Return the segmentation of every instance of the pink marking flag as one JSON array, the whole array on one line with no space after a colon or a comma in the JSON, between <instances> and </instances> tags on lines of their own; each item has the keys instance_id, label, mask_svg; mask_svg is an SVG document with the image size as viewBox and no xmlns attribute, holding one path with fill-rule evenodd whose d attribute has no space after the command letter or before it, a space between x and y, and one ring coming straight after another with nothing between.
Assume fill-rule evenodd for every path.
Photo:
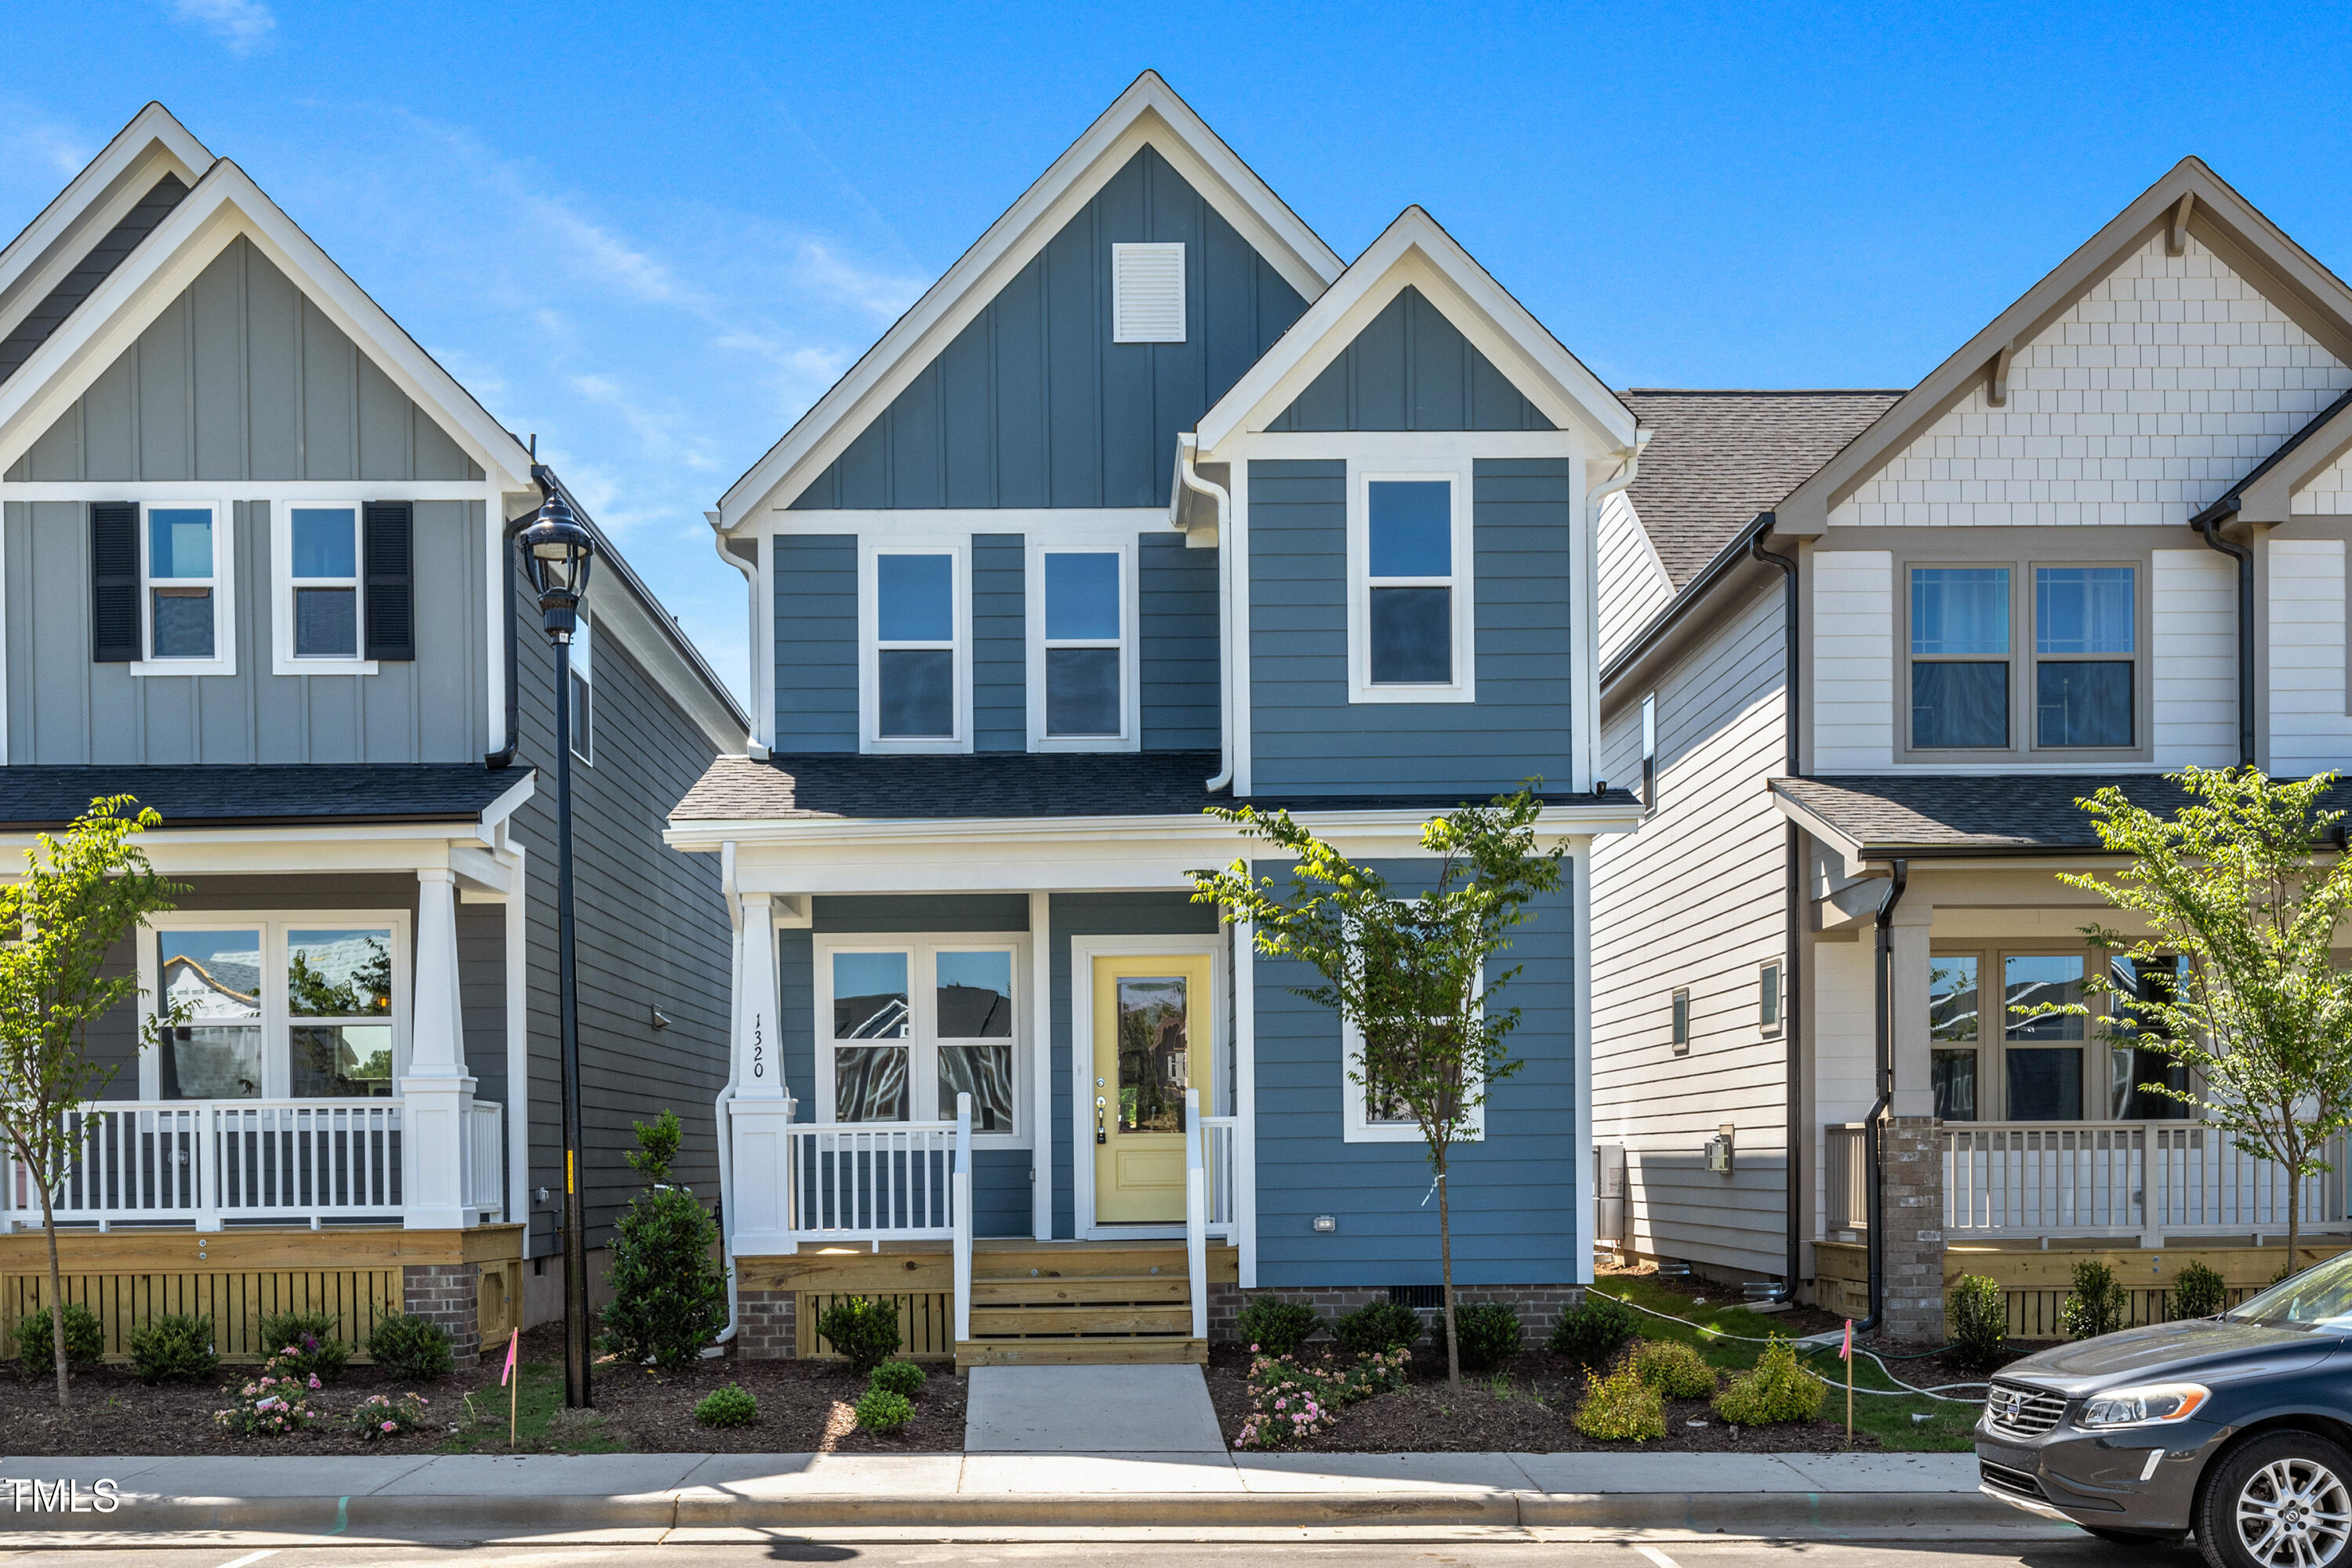
<instances>
[{"instance_id":1,"label":"pink marking flag","mask_svg":"<svg viewBox=\"0 0 2352 1568\"><path fill-rule=\"evenodd\" d=\"M1851 1361L1853 1352L1853 1320L1846 1320L1844 1327L1843 1341L1840 1353L1842 1359Z\"/></svg>"},{"instance_id":2,"label":"pink marking flag","mask_svg":"<svg viewBox=\"0 0 2352 1568\"><path fill-rule=\"evenodd\" d=\"M519 1329L510 1333L509 1350L501 1373L500 1385L506 1385L516 1371L519 1342Z\"/></svg>"}]
</instances>

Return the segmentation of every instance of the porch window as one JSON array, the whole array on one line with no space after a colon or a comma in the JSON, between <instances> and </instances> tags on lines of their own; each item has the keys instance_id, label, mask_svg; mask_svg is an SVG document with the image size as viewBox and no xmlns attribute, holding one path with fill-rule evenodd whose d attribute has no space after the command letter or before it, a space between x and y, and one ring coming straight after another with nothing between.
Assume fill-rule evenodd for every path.
<instances>
[{"instance_id":1,"label":"porch window","mask_svg":"<svg viewBox=\"0 0 2352 1568\"><path fill-rule=\"evenodd\" d=\"M1017 1046L1015 976L1022 972L1020 945L997 940L941 937L887 944L820 941L816 953L820 1037L829 1044L819 1061L820 1102L829 1104L835 1122L952 1121L959 1093L971 1094L974 1133L1014 1135L1023 1073Z\"/></svg>"},{"instance_id":2,"label":"porch window","mask_svg":"<svg viewBox=\"0 0 2352 1568\"><path fill-rule=\"evenodd\" d=\"M2032 1008L2053 1003L2081 1004L2084 994L2084 958L2079 954L2011 954L2003 957L2005 1089L2008 1119L2024 1121L2080 1121L2084 1112L2084 1019L2080 1015L2032 1016Z\"/></svg>"},{"instance_id":3,"label":"porch window","mask_svg":"<svg viewBox=\"0 0 2352 1568\"><path fill-rule=\"evenodd\" d=\"M2108 1026L2110 1116L2117 1120L2167 1120L2189 1118L2194 1108L2185 1101L2154 1090L2149 1085L2162 1085L2180 1093L2189 1090L2189 1069L2157 1046L2164 1032L2160 1021L2133 1006L2134 1002L2171 1002L2186 976L2186 957L2166 954L2144 963L2118 953L2109 958L2110 974L2119 1002Z\"/></svg>"},{"instance_id":4,"label":"porch window","mask_svg":"<svg viewBox=\"0 0 2352 1568\"><path fill-rule=\"evenodd\" d=\"M1931 960L1929 985L1929 1022L1932 1045L1932 1082L1937 1117L1946 1121L1979 1121L1979 1007L1978 998L1979 958L1972 954L1937 954Z\"/></svg>"},{"instance_id":5,"label":"porch window","mask_svg":"<svg viewBox=\"0 0 2352 1568\"><path fill-rule=\"evenodd\" d=\"M165 1048L142 1059L142 1088L149 1098L177 1100L351 1099L394 1096L404 1042L404 1007L398 962L404 929L394 917L342 916L253 921L174 918L143 936L142 983L161 1010L179 1012L181 1021L166 1027Z\"/></svg>"},{"instance_id":6,"label":"porch window","mask_svg":"<svg viewBox=\"0 0 2352 1568\"><path fill-rule=\"evenodd\" d=\"M2035 568L2035 745L2045 748L2123 748L2134 745L2135 571L2129 566L2039 566Z\"/></svg>"},{"instance_id":7,"label":"porch window","mask_svg":"<svg viewBox=\"0 0 2352 1568\"><path fill-rule=\"evenodd\" d=\"M1914 749L2001 749L2009 746L2010 570L1998 567L1914 567L1910 574L1911 745Z\"/></svg>"},{"instance_id":8,"label":"porch window","mask_svg":"<svg viewBox=\"0 0 2352 1568\"><path fill-rule=\"evenodd\" d=\"M874 563L874 736L882 742L952 742L958 738L958 663L957 558L951 552L892 551L876 552Z\"/></svg>"}]
</instances>

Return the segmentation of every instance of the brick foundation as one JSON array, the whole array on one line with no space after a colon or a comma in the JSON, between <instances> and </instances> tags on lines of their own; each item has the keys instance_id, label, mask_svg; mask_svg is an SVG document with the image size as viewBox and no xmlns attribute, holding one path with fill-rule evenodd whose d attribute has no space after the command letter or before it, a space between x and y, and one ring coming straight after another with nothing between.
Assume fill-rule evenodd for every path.
<instances>
[{"instance_id":1,"label":"brick foundation","mask_svg":"<svg viewBox=\"0 0 2352 1568\"><path fill-rule=\"evenodd\" d=\"M796 1354L796 1293L789 1290L742 1290L738 1293L736 1353L747 1359L776 1360L793 1359Z\"/></svg>"},{"instance_id":2,"label":"brick foundation","mask_svg":"<svg viewBox=\"0 0 2352 1568\"><path fill-rule=\"evenodd\" d=\"M1547 1339L1563 1310L1581 1303L1585 1289L1579 1285L1457 1285L1456 1304L1504 1302L1517 1308L1527 1343L1537 1344ZM1248 1292L1248 1297L1304 1303L1313 1307L1325 1323L1324 1335L1339 1317L1370 1303L1391 1299L1388 1287L1267 1289ZM1236 1285L1213 1286L1208 1328L1212 1341L1232 1341L1236 1338L1234 1323L1246 1298ZM1424 1320L1435 1320L1438 1309L1422 1309Z\"/></svg>"},{"instance_id":3,"label":"brick foundation","mask_svg":"<svg viewBox=\"0 0 2352 1568\"><path fill-rule=\"evenodd\" d=\"M480 1352L479 1265L474 1263L404 1265L404 1310L409 1314L427 1318L441 1324L449 1335L455 1364L466 1366L475 1363Z\"/></svg>"},{"instance_id":4,"label":"brick foundation","mask_svg":"<svg viewBox=\"0 0 2352 1568\"><path fill-rule=\"evenodd\" d=\"M1932 1117L1890 1118L1883 1134L1884 1189L1883 1334L1895 1342L1934 1345L1945 1339L1944 1268L1945 1238L1941 1226L1944 1205L1940 1141Z\"/></svg>"}]
</instances>

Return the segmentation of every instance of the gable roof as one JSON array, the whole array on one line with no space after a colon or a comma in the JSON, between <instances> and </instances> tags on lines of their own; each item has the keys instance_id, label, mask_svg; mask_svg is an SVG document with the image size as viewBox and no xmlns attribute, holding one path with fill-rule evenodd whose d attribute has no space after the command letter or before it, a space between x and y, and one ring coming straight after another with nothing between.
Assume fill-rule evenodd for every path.
<instances>
[{"instance_id":1,"label":"gable roof","mask_svg":"<svg viewBox=\"0 0 2352 1568\"><path fill-rule=\"evenodd\" d=\"M2326 474L2352 448L2352 390L2348 390L2322 409L2200 515L2200 520L2234 515L2251 522L2283 523L2294 512L2296 498L2310 481Z\"/></svg>"},{"instance_id":2,"label":"gable roof","mask_svg":"<svg viewBox=\"0 0 2352 1568\"><path fill-rule=\"evenodd\" d=\"M1628 497L1675 589L1682 589L1758 512L1770 509L1905 395L1901 390L1702 390L1635 388L1620 395L1653 433Z\"/></svg>"},{"instance_id":3,"label":"gable roof","mask_svg":"<svg viewBox=\"0 0 2352 1568\"><path fill-rule=\"evenodd\" d=\"M1154 70L1143 72L790 429L721 496L714 526L724 532L754 513L772 493L797 491L831 464L1045 246L1077 207L1081 206L1145 144L1152 147L1305 298L1312 300L1342 273L1340 259L1197 115Z\"/></svg>"},{"instance_id":4,"label":"gable roof","mask_svg":"<svg viewBox=\"0 0 2352 1568\"><path fill-rule=\"evenodd\" d=\"M1816 535L1826 527L1829 510L1972 391L2005 371L2007 357L2028 345L2040 331L2161 232L2174 252L2193 234L2341 362L2352 363L2352 291L2198 158L2184 158L1879 416L1870 426L1782 500L1776 509L1779 531L1785 535Z\"/></svg>"},{"instance_id":5,"label":"gable roof","mask_svg":"<svg viewBox=\"0 0 2352 1568\"><path fill-rule=\"evenodd\" d=\"M1424 209L1417 205L1406 207L1261 359L1202 416L1197 427L1199 450L1206 457L1237 432L1263 430L1281 416L1406 287L1416 287L1557 428L1580 425L1616 450L1634 446L1634 414L1464 249Z\"/></svg>"}]
</instances>

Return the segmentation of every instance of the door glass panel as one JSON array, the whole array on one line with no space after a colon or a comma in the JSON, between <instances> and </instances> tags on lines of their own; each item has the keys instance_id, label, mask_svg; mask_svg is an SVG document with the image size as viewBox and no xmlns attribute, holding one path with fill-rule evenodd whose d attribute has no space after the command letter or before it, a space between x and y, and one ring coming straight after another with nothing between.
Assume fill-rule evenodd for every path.
<instances>
[{"instance_id":1,"label":"door glass panel","mask_svg":"<svg viewBox=\"0 0 2352 1568\"><path fill-rule=\"evenodd\" d=\"M262 942L257 930L214 931L177 931L158 933L162 1006L180 1010L182 1022L172 1029L171 1048L159 1058L163 1099L258 1099L264 1091L259 988Z\"/></svg>"},{"instance_id":2,"label":"door glass panel","mask_svg":"<svg viewBox=\"0 0 2352 1568\"><path fill-rule=\"evenodd\" d=\"M1187 983L1182 976L1120 976L1117 982L1116 1004L1118 1044L1118 1130L1122 1132L1167 1133L1183 1131L1183 1093L1188 1082Z\"/></svg>"},{"instance_id":3,"label":"door glass panel","mask_svg":"<svg viewBox=\"0 0 2352 1568\"><path fill-rule=\"evenodd\" d=\"M905 1039L909 1034L908 955L904 952L874 953L843 952L833 954L835 1039Z\"/></svg>"}]
</instances>

